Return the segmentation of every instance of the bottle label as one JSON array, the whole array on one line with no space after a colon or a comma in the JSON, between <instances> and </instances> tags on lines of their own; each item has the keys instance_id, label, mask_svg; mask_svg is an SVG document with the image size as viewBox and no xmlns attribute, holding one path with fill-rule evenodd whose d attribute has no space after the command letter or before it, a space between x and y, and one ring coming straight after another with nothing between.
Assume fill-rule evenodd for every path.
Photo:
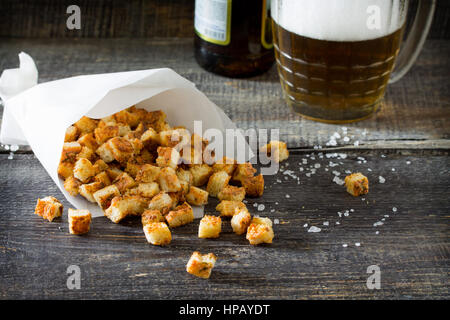
<instances>
[{"instance_id":1,"label":"bottle label","mask_svg":"<svg viewBox=\"0 0 450 320\"><path fill-rule=\"evenodd\" d=\"M195 0L195 20L194 25L196 34L205 41L220 45L227 45L230 43L231 13L231 4L232 0Z\"/></svg>"}]
</instances>

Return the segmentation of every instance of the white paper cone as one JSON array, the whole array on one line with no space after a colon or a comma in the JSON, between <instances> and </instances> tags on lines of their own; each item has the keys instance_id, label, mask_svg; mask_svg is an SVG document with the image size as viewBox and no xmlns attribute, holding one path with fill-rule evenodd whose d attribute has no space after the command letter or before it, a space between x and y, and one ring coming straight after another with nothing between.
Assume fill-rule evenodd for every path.
<instances>
[{"instance_id":1,"label":"white paper cone","mask_svg":"<svg viewBox=\"0 0 450 320\"><path fill-rule=\"evenodd\" d=\"M19 144L28 143L39 160L70 203L76 207L89 209L94 217L104 215L100 208L81 197L70 196L63 187L63 181L56 175L63 145L66 128L80 119L84 115L94 118L102 118L134 105L149 111L162 110L166 113L168 123L173 126L183 125L193 133L193 120L201 120L203 130L214 128L221 130L236 128L232 121L213 103L189 81L168 68L137 71L78 76L36 85L14 96L9 96L4 100L5 104L1 139L2 143L14 143ZM241 134L237 142L238 147L250 148Z\"/></svg>"}]
</instances>

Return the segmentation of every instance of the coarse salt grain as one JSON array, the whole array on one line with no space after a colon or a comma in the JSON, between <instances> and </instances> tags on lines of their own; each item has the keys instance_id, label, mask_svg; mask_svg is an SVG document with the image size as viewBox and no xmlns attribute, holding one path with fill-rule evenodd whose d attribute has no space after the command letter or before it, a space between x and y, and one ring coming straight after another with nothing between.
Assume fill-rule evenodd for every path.
<instances>
[{"instance_id":1,"label":"coarse salt grain","mask_svg":"<svg viewBox=\"0 0 450 320\"><path fill-rule=\"evenodd\" d=\"M379 183L384 184L382 183L386 183L384 182L386 181L384 177L380 176L379 177Z\"/></svg>"},{"instance_id":2,"label":"coarse salt grain","mask_svg":"<svg viewBox=\"0 0 450 320\"><path fill-rule=\"evenodd\" d=\"M258 211L263 211L265 209L265 205L263 204L259 204L257 208Z\"/></svg>"},{"instance_id":3,"label":"coarse salt grain","mask_svg":"<svg viewBox=\"0 0 450 320\"><path fill-rule=\"evenodd\" d=\"M316 233L321 231L321 228L319 228L315 226L311 226L308 230L308 232L311 232Z\"/></svg>"}]
</instances>

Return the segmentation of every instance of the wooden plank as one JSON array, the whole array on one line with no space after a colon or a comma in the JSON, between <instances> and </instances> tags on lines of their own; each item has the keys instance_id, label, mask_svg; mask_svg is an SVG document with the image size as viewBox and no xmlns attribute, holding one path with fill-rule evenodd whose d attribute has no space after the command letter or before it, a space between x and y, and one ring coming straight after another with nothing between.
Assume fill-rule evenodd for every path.
<instances>
[{"instance_id":1,"label":"wooden plank","mask_svg":"<svg viewBox=\"0 0 450 320\"><path fill-rule=\"evenodd\" d=\"M36 198L51 195L62 200L66 209L70 206L33 155L17 155L10 161L6 155L0 155L0 277L0 298L65 298L76 298L217 299L258 299L356 298L369 299L449 299L450 244L449 239L449 151L407 151L385 150L348 151L346 159L310 157L309 152L294 151L284 168L294 171L266 177L266 190L262 198L247 201L252 213L280 220L274 227L276 236L272 245L253 247L242 237L232 234L229 223L225 221L221 238L214 240L197 239L198 221L173 231L174 241L164 249L146 244L139 221L133 219L117 225L104 218L94 219L91 233L86 236L73 236L68 233L66 210L61 221L50 223L33 214ZM345 170L360 171L370 178L370 192L365 198L348 196L343 187L332 182L333 170L338 170L343 177ZM210 280L197 279L186 273L185 265L193 250L214 252L219 258ZM81 270L81 290L69 290L66 286L68 265L78 265ZM381 268L381 290L366 289L367 269L372 264ZM308 233L303 224L323 228L320 233ZM321 164L316 173L308 178L305 173L316 164ZM213 213L216 201L212 200L205 211ZM264 211L257 211L253 203L264 204ZM349 209L349 216L339 217L338 213ZM380 174L387 180L383 185L377 181ZM291 174L300 176L299 183ZM373 227L380 220L384 225Z\"/></svg>"},{"instance_id":2,"label":"wooden plank","mask_svg":"<svg viewBox=\"0 0 450 320\"><path fill-rule=\"evenodd\" d=\"M69 16L66 12L67 7L74 2L69 0L3 0L1 4L0 37L19 37L64 38L83 37L105 38L118 37L192 37L193 33L194 1L190 0L154 0L150 1L130 0L99 0L93 1L83 0L75 2L81 8L81 30L67 30L66 21ZM450 3L446 1L437 1L437 7L429 38L434 39L450 39L450 30L448 26L450 15ZM408 22L412 21L418 1L411 1L411 13L408 17Z\"/></svg>"},{"instance_id":3,"label":"wooden plank","mask_svg":"<svg viewBox=\"0 0 450 320\"><path fill-rule=\"evenodd\" d=\"M310 148L320 145L325 148L330 136L337 132L343 137L342 126L318 123L304 119L290 111L283 100L275 66L264 75L247 79L229 79L206 72L197 65L193 56L192 39L129 40L125 39L105 40L84 39L80 40L30 40L4 39L0 48L0 70L17 66L18 62L17 53L24 50L33 56L37 64L41 82L83 74L124 71L163 67L170 67L193 82L235 122L237 126L244 129L255 128L280 129L280 135L290 148ZM422 147L429 141L442 141L443 145L450 136L450 81L446 66L450 64L450 41L428 41L416 64L408 74L399 82L389 86L382 108L376 115L365 121L347 125L349 141L337 140L339 146L352 145L357 141L360 145L381 143L381 148L388 141L403 141L413 144L417 142Z\"/></svg>"}]
</instances>

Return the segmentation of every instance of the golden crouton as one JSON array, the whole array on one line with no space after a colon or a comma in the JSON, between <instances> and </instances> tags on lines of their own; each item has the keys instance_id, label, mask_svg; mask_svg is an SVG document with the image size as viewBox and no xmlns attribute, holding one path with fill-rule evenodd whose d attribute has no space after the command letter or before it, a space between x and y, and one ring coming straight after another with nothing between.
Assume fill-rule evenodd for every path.
<instances>
[{"instance_id":1,"label":"golden crouton","mask_svg":"<svg viewBox=\"0 0 450 320\"><path fill-rule=\"evenodd\" d=\"M368 178L361 173L354 173L345 177L345 183L347 190L347 192L354 196L358 196L366 194L369 192L369 183Z\"/></svg>"},{"instance_id":2,"label":"golden crouton","mask_svg":"<svg viewBox=\"0 0 450 320\"><path fill-rule=\"evenodd\" d=\"M184 196L184 194L182 190L181 190L177 192L168 192L169 195L172 199L173 203L172 208L176 207L180 202L185 202L186 200Z\"/></svg>"},{"instance_id":3,"label":"golden crouton","mask_svg":"<svg viewBox=\"0 0 450 320\"><path fill-rule=\"evenodd\" d=\"M100 173L109 169L109 168L108 164L103 161L104 160L98 159L93 165L93 166L95 170L96 174ZM111 180L111 177L110 178Z\"/></svg>"},{"instance_id":4,"label":"golden crouton","mask_svg":"<svg viewBox=\"0 0 450 320\"><path fill-rule=\"evenodd\" d=\"M159 144L159 136L157 132L152 128L148 128L141 136L140 138L142 143L144 144L144 146L150 150L155 150L156 148Z\"/></svg>"},{"instance_id":5,"label":"golden crouton","mask_svg":"<svg viewBox=\"0 0 450 320\"><path fill-rule=\"evenodd\" d=\"M111 204L111 202L114 197L118 197L120 196L120 192L116 185L113 184L99 190L94 193L93 196L98 205L103 209L101 210L106 210Z\"/></svg>"},{"instance_id":6,"label":"golden crouton","mask_svg":"<svg viewBox=\"0 0 450 320\"><path fill-rule=\"evenodd\" d=\"M109 163L113 161L114 161L114 154L106 142L99 147L97 148L96 153L105 163Z\"/></svg>"},{"instance_id":7,"label":"golden crouton","mask_svg":"<svg viewBox=\"0 0 450 320\"><path fill-rule=\"evenodd\" d=\"M61 216L62 214L63 209L63 205L55 198L51 196L49 196L42 199L38 198L34 213L51 222L54 219Z\"/></svg>"},{"instance_id":8,"label":"golden crouton","mask_svg":"<svg viewBox=\"0 0 450 320\"><path fill-rule=\"evenodd\" d=\"M241 210L247 210L246 206L243 202L239 201L226 200L222 200L216 207L216 210L220 212L221 213L220 215L224 217L231 217L236 213L236 209Z\"/></svg>"},{"instance_id":9,"label":"golden crouton","mask_svg":"<svg viewBox=\"0 0 450 320\"><path fill-rule=\"evenodd\" d=\"M208 203L208 192L204 190L194 186L190 186L189 188L189 192L185 195L186 200L189 204L198 206L205 205Z\"/></svg>"},{"instance_id":10,"label":"golden crouton","mask_svg":"<svg viewBox=\"0 0 450 320\"><path fill-rule=\"evenodd\" d=\"M80 131L80 132L82 135L88 133L93 132L97 126L97 120L92 119L85 116L84 116L73 125Z\"/></svg>"},{"instance_id":11,"label":"golden crouton","mask_svg":"<svg viewBox=\"0 0 450 320\"><path fill-rule=\"evenodd\" d=\"M145 121L144 121L146 125L152 128L158 132L167 129L166 122L165 123L166 115L163 111L159 110L158 111L148 112L145 117Z\"/></svg>"},{"instance_id":12,"label":"golden crouton","mask_svg":"<svg viewBox=\"0 0 450 320\"><path fill-rule=\"evenodd\" d=\"M234 171L236 168L237 167L236 160L224 156L224 157L216 162L212 167L212 168L214 172L223 171L227 172L228 175L233 176Z\"/></svg>"},{"instance_id":13,"label":"golden crouton","mask_svg":"<svg viewBox=\"0 0 450 320\"><path fill-rule=\"evenodd\" d=\"M218 238L220 234L221 230L221 226L222 222L220 217L215 216L211 215L204 215L202 219L200 221L198 233L198 237L201 238Z\"/></svg>"},{"instance_id":14,"label":"golden crouton","mask_svg":"<svg viewBox=\"0 0 450 320\"><path fill-rule=\"evenodd\" d=\"M94 181L96 182L100 182L105 186L111 185L111 180L106 172L107 171L103 171L94 176Z\"/></svg>"},{"instance_id":15,"label":"golden crouton","mask_svg":"<svg viewBox=\"0 0 450 320\"><path fill-rule=\"evenodd\" d=\"M134 158L130 158L132 159L129 159L126 165L125 170L129 175L135 179L138 173L142 167L143 165L138 163L136 159Z\"/></svg>"},{"instance_id":16,"label":"golden crouton","mask_svg":"<svg viewBox=\"0 0 450 320\"><path fill-rule=\"evenodd\" d=\"M95 176L95 169L92 164L89 160L84 158L81 158L76 161L73 171L75 177L79 180L84 183L89 181L91 177Z\"/></svg>"},{"instance_id":17,"label":"golden crouton","mask_svg":"<svg viewBox=\"0 0 450 320\"><path fill-rule=\"evenodd\" d=\"M186 271L191 274L192 274L198 277L206 279L210 277L212 269L213 269L217 258L213 253L210 253L203 255L200 252L194 251L186 266Z\"/></svg>"},{"instance_id":18,"label":"golden crouton","mask_svg":"<svg viewBox=\"0 0 450 320\"><path fill-rule=\"evenodd\" d=\"M190 167L189 170L192 173L193 177L192 185L195 186L201 186L207 183L209 179L213 172L213 170L209 165L205 164L195 164Z\"/></svg>"},{"instance_id":19,"label":"golden crouton","mask_svg":"<svg viewBox=\"0 0 450 320\"><path fill-rule=\"evenodd\" d=\"M63 162L74 162L77 160L77 156L81 151L82 150L82 146L77 142L66 142L63 144L63 148L60 161Z\"/></svg>"},{"instance_id":20,"label":"golden crouton","mask_svg":"<svg viewBox=\"0 0 450 320\"><path fill-rule=\"evenodd\" d=\"M102 127L97 127L94 132L94 135L97 143L100 145L111 138L118 136L119 136L119 126L117 125L106 125Z\"/></svg>"},{"instance_id":21,"label":"golden crouton","mask_svg":"<svg viewBox=\"0 0 450 320\"><path fill-rule=\"evenodd\" d=\"M128 160L133 154L135 150L134 146L126 139L122 137L115 137L108 140L105 144L107 145L113 156L116 161L126 164ZM109 162L105 160L106 159L101 158L106 162Z\"/></svg>"},{"instance_id":22,"label":"golden crouton","mask_svg":"<svg viewBox=\"0 0 450 320\"><path fill-rule=\"evenodd\" d=\"M189 223L193 221L194 217L192 207L186 202L179 206L178 206L173 210L168 213L165 217L166 220L170 227L173 228L181 226Z\"/></svg>"},{"instance_id":23,"label":"golden crouton","mask_svg":"<svg viewBox=\"0 0 450 320\"><path fill-rule=\"evenodd\" d=\"M97 141L96 141L93 133L88 133L79 137L77 141L81 146L85 146L89 148L94 151L98 148L99 145L98 145Z\"/></svg>"},{"instance_id":24,"label":"golden crouton","mask_svg":"<svg viewBox=\"0 0 450 320\"><path fill-rule=\"evenodd\" d=\"M185 146L190 143L190 134L188 130L179 128L179 129L166 130L164 131L159 132L159 138L161 146L166 147L170 147L174 148L178 151L182 150L184 146Z\"/></svg>"},{"instance_id":25,"label":"golden crouton","mask_svg":"<svg viewBox=\"0 0 450 320\"><path fill-rule=\"evenodd\" d=\"M105 210L105 214L112 222L117 223L123 219L128 216L132 216L141 215L146 208L148 202L145 198L138 196L126 196L122 197L114 197L111 202L111 205Z\"/></svg>"},{"instance_id":26,"label":"golden crouton","mask_svg":"<svg viewBox=\"0 0 450 320\"><path fill-rule=\"evenodd\" d=\"M176 172L177 175L180 181L184 181L188 183L190 186L193 182L193 177L192 173L188 170L186 170L182 168L178 168Z\"/></svg>"},{"instance_id":27,"label":"golden crouton","mask_svg":"<svg viewBox=\"0 0 450 320\"><path fill-rule=\"evenodd\" d=\"M136 184L135 180L128 174L125 172L124 172L115 178L113 182L118 188L121 193L123 193L128 189L133 188Z\"/></svg>"},{"instance_id":28,"label":"golden crouton","mask_svg":"<svg viewBox=\"0 0 450 320\"><path fill-rule=\"evenodd\" d=\"M139 123L141 119L140 120L139 114L135 113L132 113L127 110L123 110L114 114L114 117L117 123L128 124L131 128L135 128Z\"/></svg>"},{"instance_id":29,"label":"golden crouton","mask_svg":"<svg viewBox=\"0 0 450 320\"><path fill-rule=\"evenodd\" d=\"M144 226L150 223L159 222L164 222L165 220L164 216L163 216L159 210L153 210L147 209L142 213L141 220L143 226Z\"/></svg>"},{"instance_id":30,"label":"golden crouton","mask_svg":"<svg viewBox=\"0 0 450 320\"><path fill-rule=\"evenodd\" d=\"M163 214L165 214L169 212L173 205L173 201L169 194L168 194L164 192L160 192L160 193L153 197L150 202L148 208L149 209L158 210Z\"/></svg>"},{"instance_id":31,"label":"golden crouton","mask_svg":"<svg viewBox=\"0 0 450 320\"><path fill-rule=\"evenodd\" d=\"M111 115L100 119L98 123L97 127L103 127L109 125L116 125L117 123L114 117L114 115Z\"/></svg>"},{"instance_id":32,"label":"golden crouton","mask_svg":"<svg viewBox=\"0 0 450 320\"><path fill-rule=\"evenodd\" d=\"M272 221L268 218L254 217L251 222L247 229L247 233L246 237L250 244L255 245L263 243L271 243L274 236L274 233L272 227Z\"/></svg>"},{"instance_id":33,"label":"golden crouton","mask_svg":"<svg viewBox=\"0 0 450 320\"><path fill-rule=\"evenodd\" d=\"M169 147L158 147L157 149L158 157L156 160L156 162L159 167L170 167L174 169L176 169L180 158L180 154L179 153L176 149Z\"/></svg>"},{"instance_id":34,"label":"golden crouton","mask_svg":"<svg viewBox=\"0 0 450 320\"><path fill-rule=\"evenodd\" d=\"M237 209L231 220L231 225L234 232L239 235L244 234L247 230L248 226L249 226L251 221L251 217L250 213L246 210L241 210Z\"/></svg>"},{"instance_id":35,"label":"golden crouton","mask_svg":"<svg viewBox=\"0 0 450 320\"><path fill-rule=\"evenodd\" d=\"M89 211L85 209L79 210L69 208L68 213L69 231L71 234L75 234L78 235L87 233L90 229L91 218L91 214Z\"/></svg>"},{"instance_id":36,"label":"golden crouton","mask_svg":"<svg viewBox=\"0 0 450 320\"><path fill-rule=\"evenodd\" d=\"M129 141L132 146L134 151L133 151L135 155L139 154L144 147L143 143L137 138L130 138L126 137L125 139Z\"/></svg>"},{"instance_id":37,"label":"golden crouton","mask_svg":"<svg viewBox=\"0 0 450 320\"><path fill-rule=\"evenodd\" d=\"M212 174L209 179L208 182L206 189L210 196L214 197L218 197L217 196L222 189L227 185L231 177L224 171L219 171Z\"/></svg>"},{"instance_id":38,"label":"golden crouton","mask_svg":"<svg viewBox=\"0 0 450 320\"><path fill-rule=\"evenodd\" d=\"M261 197L264 191L264 179L261 173L260 175L252 177L248 177L242 180L242 185L245 189L246 195L252 197Z\"/></svg>"},{"instance_id":39,"label":"golden crouton","mask_svg":"<svg viewBox=\"0 0 450 320\"><path fill-rule=\"evenodd\" d=\"M255 167L254 169L251 163L244 163L242 164L238 164L234 172L233 176L233 180L236 181L242 182L244 179L249 177L253 177L256 172L256 171Z\"/></svg>"},{"instance_id":40,"label":"golden crouton","mask_svg":"<svg viewBox=\"0 0 450 320\"><path fill-rule=\"evenodd\" d=\"M106 173L107 173L111 180L114 180L122 174L125 173L117 167L108 167L110 168L106 169Z\"/></svg>"},{"instance_id":41,"label":"golden crouton","mask_svg":"<svg viewBox=\"0 0 450 320\"><path fill-rule=\"evenodd\" d=\"M79 193L79 188L82 183L77 179L73 176L69 176L64 182L64 187L67 192L72 196L77 196Z\"/></svg>"},{"instance_id":42,"label":"golden crouton","mask_svg":"<svg viewBox=\"0 0 450 320\"><path fill-rule=\"evenodd\" d=\"M66 179L73 175L74 163L70 162L61 162L58 166L57 172L59 177L60 177L65 180Z\"/></svg>"},{"instance_id":43,"label":"golden crouton","mask_svg":"<svg viewBox=\"0 0 450 320\"><path fill-rule=\"evenodd\" d=\"M228 185L227 185L219 192L218 197L219 200L226 200L243 201L245 197L246 192L244 187L239 187Z\"/></svg>"},{"instance_id":44,"label":"golden crouton","mask_svg":"<svg viewBox=\"0 0 450 320\"><path fill-rule=\"evenodd\" d=\"M83 184L79 187L79 191L80 195L81 195L89 201L95 203L96 201L94 197L94 193L104 187L104 184L101 182L94 182L87 184Z\"/></svg>"},{"instance_id":45,"label":"golden crouton","mask_svg":"<svg viewBox=\"0 0 450 320\"><path fill-rule=\"evenodd\" d=\"M276 162L278 163L288 159L289 155L289 152L287 148L286 143L279 141L271 141L266 145L260 148L260 152L266 154L270 157Z\"/></svg>"},{"instance_id":46,"label":"golden crouton","mask_svg":"<svg viewBox=\"0 0 450 320\"><path fill-rule=\"evenodd\" d=\"M146 164L142 165L136 176L136 181L144 183L147 183L157 181L161 171L161 168L150 164Z\"/></svg>"},{"instance_id":47,"label":"golden crouton","mask_svg":"<svg viewBox=\"0 0 450 320\"><path fill-rule=\"evenodd\" d=\"M168 192L176 192L182 190L181 185L177 176L175 170L170 167L166 167L162 169L159 175L158 180L161 190Z\"/></svg>"},{"instance_id":48,"label":"golden crouton","mask_svg":"<svg viewBox=\"0 0 450 320\"><path fill-rule=\"evenodd\" d=\"M171 233L166 223L162 222L153 222L147 224L143 226L143 228L146 238L148 242L154 245L159 245L161 246L166 245L170 243L172 238Z\"/></svg>"},{"instance_id":49,"label":"golden crouton","mask_svg":"<svg viewBox=\"0 0 450 320\"><path fill-rule=\"evenodd\" d=\"M180 162L187 165L191 166L195 165L199 165L203 163L203 153L201 149L197 150L191 147L190 149L185 148L181 150L180 155L181 153L181 158Z\"/></svg>"},{"instance_id":50,"label":"golden crouton","mask_svg":"<svg viewBox=\"0 0 450 320\"><path fill-rule=\"evenodd\" d=\"M94 157L94 151L88 147L84 146L82 146L81 152L76 155L76 160L78 160L82 158L87 158L85 159L92 160Z\"/></svg>"},{"instance_id":51,"label":"golden crouton","mask_svg":"<svg viewBox=\"0 0 450 320\"><path fill-rule=\"evenodd\" d=\"M128 189L127 194L133 195L137 195L141 196L145 198L152 198L160 192L160 189L158 183L154 182L149 182L151 183L139 183L138 186L131 189Z\"/></svg>"},{"instance_id":52,"label":"golden crouton","mask_svg":"<svg viewBox=\"0 0 450 320\"><path fill-rule=\"evenodd\" d=\"M65 142L69 142L76 141L78 137L79 133L79 131L75 126L71 126L67 128L65 134Z\"/></svg>"}]
</instances>

